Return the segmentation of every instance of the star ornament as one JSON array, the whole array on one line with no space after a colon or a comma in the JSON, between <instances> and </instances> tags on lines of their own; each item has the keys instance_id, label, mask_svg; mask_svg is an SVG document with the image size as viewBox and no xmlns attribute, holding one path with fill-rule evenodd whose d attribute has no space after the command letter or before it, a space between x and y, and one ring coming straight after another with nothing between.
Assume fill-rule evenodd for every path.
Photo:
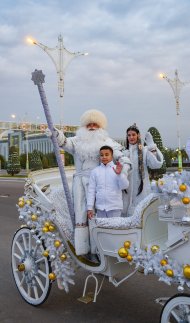
<instances>
[{"instance_id":1,"label":"star ornament","mask_svg":"<svg viewBox=\"0 0 190 323\"><path fill-rule=\"evenodd\" d=\"M31 80L33 81L35 85L39 85L40 84L45 83L45 76L42 72L42 70L38 70L36 68L34 72L32 72L32 76Z\"/></svg>"}]
</instances>

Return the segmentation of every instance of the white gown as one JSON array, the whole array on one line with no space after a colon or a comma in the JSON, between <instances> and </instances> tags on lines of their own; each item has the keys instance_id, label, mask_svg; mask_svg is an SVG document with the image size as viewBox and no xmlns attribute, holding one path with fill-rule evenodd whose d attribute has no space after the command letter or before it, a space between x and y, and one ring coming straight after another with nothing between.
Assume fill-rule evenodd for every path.
<instances>
[{"instance_id":1,"label":"white gown","mask_svg":"<svg viewBox=\"0 0 190 323\"><path fill-rule=\"evenodd\" d=\"M152 169L158 169L162 167L163 161L163 155L157 147L155 152L151 152L146 145L143 148L143 155L144 173L143 188L142 192L138 195L138 190L141 180L139 175L138 164L138 149L137 144L133 145L129 145L129 149L125 151L125 155L131 160L132 166L132 170L129 175L128 180L129 178L129 188L127 189L127 193L124 193L124 211L125 215L130 216L132 215L135 208L140 201L141 201L151 193L151 189L148 171L148 167Z\"/></svg>"}]
</instances>

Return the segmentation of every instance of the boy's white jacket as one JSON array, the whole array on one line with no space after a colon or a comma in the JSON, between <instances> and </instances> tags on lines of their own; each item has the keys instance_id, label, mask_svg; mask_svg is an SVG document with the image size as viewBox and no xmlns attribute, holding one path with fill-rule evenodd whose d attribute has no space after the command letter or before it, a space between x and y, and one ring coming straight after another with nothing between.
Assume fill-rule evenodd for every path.
<instances>
[{"instance_id":1,"label":"boy's white jacket","mask_svg":"<svg viewBox=\"0 0 190 323\"><path fill-rule=\"evenodd\" d=\"M87 201L87 206L88 210L92 210L95 206L96 209L110 211L108 210L123 209L122 190L127 189L129 185L129 182L125 173L121 171L121 174L117 175L113 169L115 165L112 161L105 165L102 163L93 170L92 171L90 177L88 190Z\"/></svg>"}]
</instances>

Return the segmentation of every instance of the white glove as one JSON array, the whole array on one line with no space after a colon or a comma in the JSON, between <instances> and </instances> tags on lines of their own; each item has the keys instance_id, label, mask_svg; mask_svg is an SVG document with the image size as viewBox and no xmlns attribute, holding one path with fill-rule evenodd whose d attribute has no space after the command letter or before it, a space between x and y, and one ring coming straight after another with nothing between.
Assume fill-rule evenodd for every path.
<instances>
[{"instance_id":1,"label":"white glove","mask_svg":"<svg viewBox=\"0 0 190 323\"><path fill-rule=\"evenodd\" d=\"M153 138L150 132L147 132L145 135L145 143L146 143L148 148L150 151L155 150L156 150L157 147L153 140Z\"/></svg>"},{"instance_id":2,"label":"white glove","mask_svg":"<svg viewBox=\"0 0 190 323\"><path fill-rule=\"evenodd\" d=\"M55 134L57 138L58 145L61 147L62 146L66 143L66 138L63 132L59 130L56 128L54 128ZM49 138L53 137L52 136L52 133L50 129L48 127L45 131L46 136Z\"/></svg>"}]
</instances>

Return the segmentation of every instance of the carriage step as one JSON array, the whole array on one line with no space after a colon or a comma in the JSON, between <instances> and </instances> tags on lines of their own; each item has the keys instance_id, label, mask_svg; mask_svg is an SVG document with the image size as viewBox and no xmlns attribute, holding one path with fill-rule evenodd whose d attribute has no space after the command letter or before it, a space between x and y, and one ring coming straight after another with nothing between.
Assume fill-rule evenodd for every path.
<instances>
[{"instance_id":1,"label":"carriage step","mask_svg":"<svg viewBox=\"0 0 190 323\"><path fill-rule=\"evenodd\" d=\"M155 302L160 305L163 306L164 306L166 302L169 298L170 297L161 297L156 299L155 298Z\"/></svg>"},{"instance_id":2,"label":"carriage step","mask_svg":"<svg viewBox=\"0 0 190 323\"><path fill-rule=\"evenodd\" d=\"M85 296L79 297L77 300L86 304L87 304L91 302L93 302L94 298L94 293L92 292L88 292Z\"/></svg>"}]
</instances>

